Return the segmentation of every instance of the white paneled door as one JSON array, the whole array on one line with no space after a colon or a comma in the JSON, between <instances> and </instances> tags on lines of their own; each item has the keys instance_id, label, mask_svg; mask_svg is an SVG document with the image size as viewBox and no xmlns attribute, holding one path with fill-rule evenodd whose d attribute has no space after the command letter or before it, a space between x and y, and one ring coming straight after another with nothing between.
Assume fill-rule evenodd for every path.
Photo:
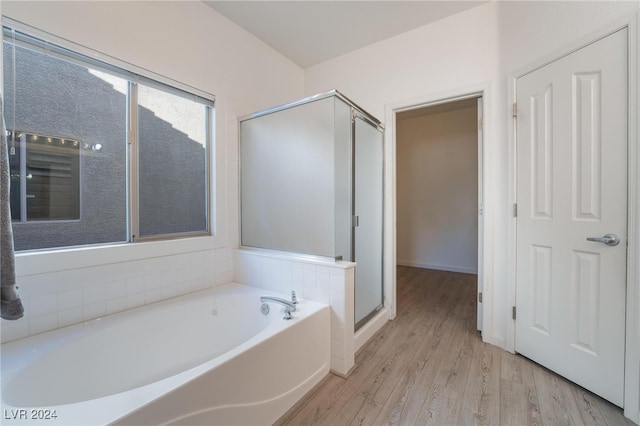
<instances>
[{"instance_id":1,"label":"white paneled door","mask_svg":"<svg viewBox=\"0 0 640 426\"><path fill-rule=\"evenodd\" d=\"M627 30L623 29L517 79L517 220L516 351L618 405L623 405L626 285L627 207L627 95Z\"/></svg>"}]
</instances>

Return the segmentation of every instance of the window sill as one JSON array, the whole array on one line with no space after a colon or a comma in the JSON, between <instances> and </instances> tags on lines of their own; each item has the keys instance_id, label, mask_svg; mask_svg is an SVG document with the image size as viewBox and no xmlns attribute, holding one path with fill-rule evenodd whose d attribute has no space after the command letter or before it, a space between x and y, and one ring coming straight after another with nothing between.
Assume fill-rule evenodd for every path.
<instances>
[{"instance_id":1,"label":"window sill","mask_svg":"<svg viewBox=\"0 0 640 426\"><path fill-rule=\"evenodd\" d=\"M134 243L127 243L107 245L83 246L51 250L41 250L16 253L16 274L21 277L74 269L85 268L146 259L210 250L222 247L217 238L213 236L198 237Z\"/></svg>"}]
</instances>

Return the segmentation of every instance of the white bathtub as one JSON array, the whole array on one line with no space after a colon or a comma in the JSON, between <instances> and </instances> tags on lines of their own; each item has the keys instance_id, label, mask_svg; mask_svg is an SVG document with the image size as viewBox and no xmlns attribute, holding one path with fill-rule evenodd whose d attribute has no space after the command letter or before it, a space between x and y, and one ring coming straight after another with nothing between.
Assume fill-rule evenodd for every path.
<instances>
[{"instance_id":1,"label":"white bathtub","mask_svg":"<svg viewBox=\"0 0 640 426\"><path fill-rule=\"evenodd\" d=\"M43 424L80 425L109 424L154 425L163 424L197 425L271 424L328 373L330 364L330 315L328 305L302 300L292 320L285 321L280 305L270 304L271 312L266 316L261 314L259 296L264 295L286 296L239 284L228 284L214 289L198 292L2 345L2 424Z\"/></svg>"}]
</instances>

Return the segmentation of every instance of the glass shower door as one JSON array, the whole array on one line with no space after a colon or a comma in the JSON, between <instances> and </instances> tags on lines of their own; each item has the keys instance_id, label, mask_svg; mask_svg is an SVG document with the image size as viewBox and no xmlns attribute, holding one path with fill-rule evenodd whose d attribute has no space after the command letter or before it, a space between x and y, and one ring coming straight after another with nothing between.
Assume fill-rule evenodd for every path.
<instances>
[{"instance_id":1,"label":"glass shower door","mask_svg":"<svg viewBox=\"0 0 640 426\"><path fill-rule=\"evenodd\" d=\"M383 138L382 131L365 120L357 116L354 122L354 252L354 260L357 264L355 275L355 323L357 328L368 320L383 304L382 264L383 260Z\"/></svg>"}]
</instances>

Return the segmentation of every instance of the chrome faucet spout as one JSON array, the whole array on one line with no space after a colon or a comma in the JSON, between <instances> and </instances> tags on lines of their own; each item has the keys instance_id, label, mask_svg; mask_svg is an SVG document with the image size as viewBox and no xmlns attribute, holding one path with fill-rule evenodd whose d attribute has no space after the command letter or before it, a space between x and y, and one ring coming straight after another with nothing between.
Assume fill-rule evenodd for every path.
<instances>
[{"instance_id":1,"label":"chrome faucet spout","mask_svg":"<svg viewBox=\"0 0 640 426\"><path fill-rule=\"evenodd\" d=\"M290 308L291 312L295 312L296 308L296 305L290 301L278 297L266 296L262 296L261 295L260 300L262 303L273 302L280 304L286 307Z\"/></svg>"},{"instance_id":2,"label":"chrome faucet spout","mask_svg":"<svg viewBox=\"0 0 640 426\"><path fill-rule=\"evenodd\" d=\"M269 303L267 302L278 303L284 307L285 315L284 319L289 320L293 318L291 313L296 311L296 305L289 301L278 297L268 296L261 296L260 299L261 303Z\"/></svg>"}]
</instances>

